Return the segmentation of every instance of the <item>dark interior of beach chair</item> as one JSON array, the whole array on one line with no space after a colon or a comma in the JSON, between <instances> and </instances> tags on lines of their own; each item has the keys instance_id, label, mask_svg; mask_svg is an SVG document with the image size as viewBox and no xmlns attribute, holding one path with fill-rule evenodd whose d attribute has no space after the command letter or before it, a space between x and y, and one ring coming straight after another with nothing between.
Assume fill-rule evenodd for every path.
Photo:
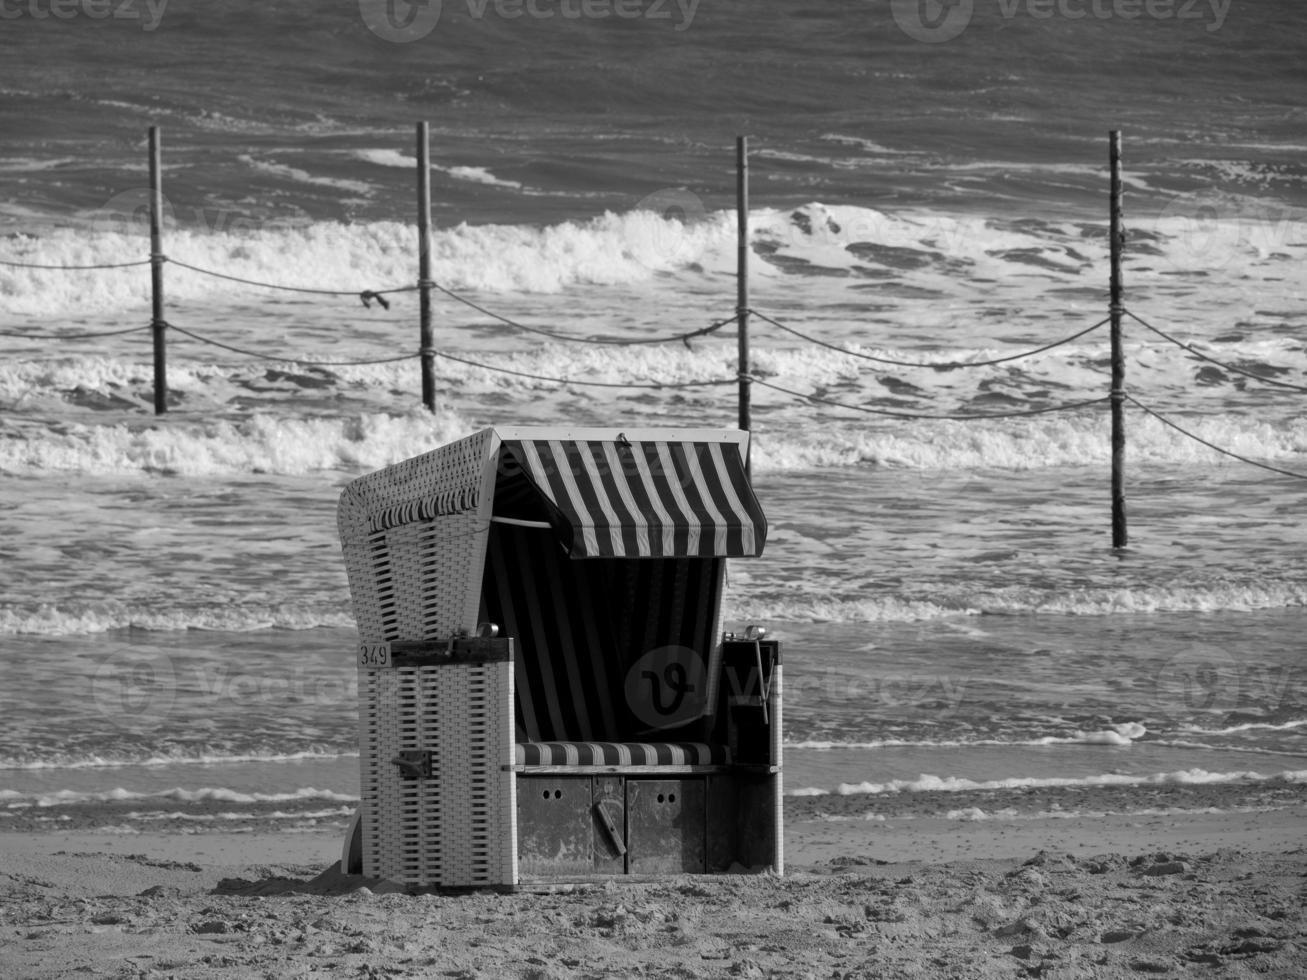
<instances>
[{"instance_id":1,"label":"dark interior of beach chair","mask_svg":"<svg viewBox=\"0 0 1307 980\"><path fill-rule=\"evenodd\" d=\"M779 645L766 639L722 639L716 635L725 559L713 557L570 557L553 529L547 503L520 475L499 474L480 595L480 620L495 624L514 645L518 858L524 878L779 869L779 691L769 690L779 670Z\"/></svg>"}]
</instances>

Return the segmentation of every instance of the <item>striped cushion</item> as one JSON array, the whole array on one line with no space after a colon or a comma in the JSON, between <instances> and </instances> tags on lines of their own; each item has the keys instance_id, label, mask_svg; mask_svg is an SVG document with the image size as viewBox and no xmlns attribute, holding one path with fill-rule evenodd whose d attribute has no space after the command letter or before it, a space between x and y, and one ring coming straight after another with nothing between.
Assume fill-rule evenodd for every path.
<instances>
[{"instance_id":1,"label":"striped cushion","mask_svg":"<svg viewBox=\"0 0 1307 980\"><path fill-rule=\"evenodd\" d=\"M730 763L730 751L726 746L697 743L623 743L601 742L532 742L516 744L515 758L517 765L582 766L724 765Z\"/></svg>"}]
</instances>

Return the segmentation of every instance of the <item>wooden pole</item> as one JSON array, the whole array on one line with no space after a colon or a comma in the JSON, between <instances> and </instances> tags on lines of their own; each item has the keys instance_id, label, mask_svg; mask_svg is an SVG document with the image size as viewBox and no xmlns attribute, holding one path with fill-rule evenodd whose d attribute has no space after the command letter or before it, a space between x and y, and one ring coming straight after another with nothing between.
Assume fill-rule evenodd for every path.
<instances>
[{"instance_id":1,"label":"wooden pole","mask_svg":"<svg viewBox=\"0 0 1307 980\"><path fill-rule=\"evenodd\" d=\"M748 262L750 249L748 183L748 141L746 136L737 136L737 324L738 346L738 427L748 432L751 427L750 380L748 324L749 316ZM750 452L745 461L747 475L750 468Z\"/></svg>"},{"instance_id":2,"label":"wooden pole","mask_svg":"<svg viewBox=\"0 0 1307 980\"><path fill-rule=\"evenodd\" d=\"M1123 195L1121 175L1121 135L1119 131L1111 131L1109 148L1111 208L1110 213L1110 293L1111 427L1112 466L1111 479L1113 549L1125 548L1128 540L1125 503L1124 480L1125 449L1126 443L1123 414L1125 395L1125 363L1122 348L1123 293L1122 262L1125 238L1123 223Z\"/></svg>"},{"instance_id":3,"label":"wooden pole","mask_svg":"<svg viewBox=\"0 0 1307 980\"><path fill-rule=\"evenodd\" d=\"M420 341L420 354L423 404L431 413L436 411L434 368L435 354L433 344L431 298L431 202L428 122L417 123L417 168L419 253Z\"/></svg>"},{"instance_id":4,"label":"wooden pole","mask_svg":"<svg viewBox=\"0 0 1307 980\"><path fill-rule=\"evenodd\" d=\"M149 145L149 174L151 198L150 222L152 300L152 329L153 351L154 409L156 415L166 414L168 393L166 365L166 321L164 317L164 292L163 265L165 260L162 245L163 200L162 188L160 127L152 126L148 129Z\"/></svg>"}]
</instances>

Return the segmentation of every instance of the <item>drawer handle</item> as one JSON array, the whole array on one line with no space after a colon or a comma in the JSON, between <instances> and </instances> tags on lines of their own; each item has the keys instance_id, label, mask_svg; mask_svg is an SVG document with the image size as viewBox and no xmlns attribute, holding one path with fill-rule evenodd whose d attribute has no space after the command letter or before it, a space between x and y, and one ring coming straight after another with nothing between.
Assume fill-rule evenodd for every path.
<instances>
[{"instance_id":1,"label":"drawer handle","mask_svg":"<svg viewBox=\"0 0 1307 980\"><path fill-rule=\"evenodd\" d=\"M603 801L594 803L594 810L607 834L612 845L619 856L625 855L627 850L616 824Z\"/></svg>"}]
</instances>

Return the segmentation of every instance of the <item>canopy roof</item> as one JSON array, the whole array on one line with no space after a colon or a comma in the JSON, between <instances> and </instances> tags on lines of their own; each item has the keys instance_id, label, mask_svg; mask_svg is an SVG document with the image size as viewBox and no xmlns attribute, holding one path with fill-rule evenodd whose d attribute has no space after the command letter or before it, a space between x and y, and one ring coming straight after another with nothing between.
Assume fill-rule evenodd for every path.
<instances>
[{"instance_id":1,"label":"canopy roof","mask_svg":"<svg viewBox=\"0 0 1307 980\"><path fill-rule=\"evenodd\" d=\"M510 485L524 479L543 501L550 523L571 557L743 557L761 554L766 539L767 523L746 475L740 448L748 437L741 432L698 430L666 434L674 438L656 438L654 429L629 439L623 433L602 433L602 438L546 438L546 430L505 432L498 467L498 487L514 496Z\"/></svg>"}]
</instances>

